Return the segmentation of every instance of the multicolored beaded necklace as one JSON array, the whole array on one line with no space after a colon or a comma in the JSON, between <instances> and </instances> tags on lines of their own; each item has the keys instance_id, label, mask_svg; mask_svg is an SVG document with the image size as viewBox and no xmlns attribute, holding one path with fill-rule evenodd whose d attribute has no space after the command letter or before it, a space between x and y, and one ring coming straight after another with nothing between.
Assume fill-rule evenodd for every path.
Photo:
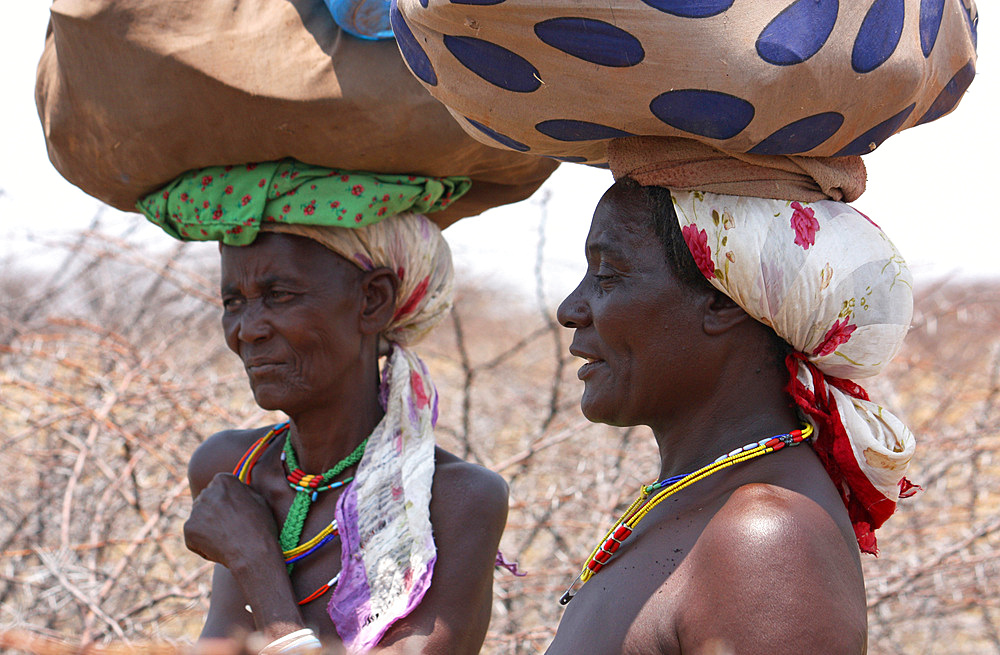
<instances>
[{"instance_id":1,"label":"multicolored beaded necklace","mask_svg":"<svg viewBox=\"0 0 1000 655\"><path fill-rule=\"evenodd\" d=\"M359 461L363 455L367 441L363 441L352 453L321 475L307 474L299 467L291 444L290 435L286 435L281 459L286 469L286 480L296 494L282 528L279 539L289 574L295 562L309 555L339 536L336 519L332 521L315 536L304 543L298 545L308 511L320 492L344 486L352 481L353 476L337 482L331 480ZM264 451L274 438L288 432L290 423L286 422L276 426L252 445L234 469L234 474L243 482L249 484L253 467ZM303 605L321 596L336 585L339 574L297 604Z\"/></svg>"},{"instance_id":2,"label":"multicolored beaded necklace","mask_svg":"<svg viewBox=\"0 0 1000 655\"><path fill-rule=\"evenodd\" d=\"M583 585L606 565L643 518L657 505L668 497L707 477L732 465L780 450L786 446L794 446L808 440L814 431L811 425L805 425L802 429L752 442L718 458L712 463L692 473L673 476L641 488L639 495L614 524L591 553L581 572L560 599L560 604L567 605Z\"/></svg>"},{"instance_id":3,"label":"multicolored beaded necklace","mask_svg":"<svg viewBox=\"0 0 1000 655\"><path fill-rule=\"evenodd\" d=\"M299 467L289 435L286 439L281 458L286 468L286 478L291 488L296 491L296 495L290 507L278 539L284 552L290 550L298 544L309 509L318 496L319 492L344 486L353 480L353 476L337 482L331 481L349 467L358 463L362 457L367 443L367 438L358 445L354 451L321 475L307 474ZM294 565L289 561L287 565L289 573Z\"/></svg>"}]
</instances>

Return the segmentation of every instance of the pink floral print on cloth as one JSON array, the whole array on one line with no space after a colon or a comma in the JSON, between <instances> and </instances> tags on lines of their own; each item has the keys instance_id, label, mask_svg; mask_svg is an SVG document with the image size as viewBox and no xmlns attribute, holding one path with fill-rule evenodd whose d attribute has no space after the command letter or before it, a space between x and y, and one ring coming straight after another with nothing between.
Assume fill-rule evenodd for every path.
<instances>
[{"instance_id":1,"label":"pink floral print on cloth","mask_svg":"<svg viewBox=\"0 0 1000 655\"><path fill-rule=\"evenodd\" d=\"M815 243L816 232L819 228L819 224L815 217L814 210L810 207L804 207L798 202L792 202L790 207L794 210L790 222L792 227L795 231L795 243L806 250Z\"/></svg>"},{"instance_id":2,"label":"pink floral print on cloth","mask_svg":"<svg viewBox=\"0 0 1000 655\"><path fill-rule=\"evenodd\" d=\"M817 428L817 450L841 490L863 550L875 552L874 530L892 513L897 499L911 487L904 475L915 446L913 435L899 419L870 400L852 380L876 375L899 350L912 318L912 289L909 268L891 241L872 221L846 204L829 200L805 203L694 192L672 192L675 210L685 239L700 269L714 286L735 301L754 318L770 326L802 356L797 358L797 391L806 396L821 395L820 403L849 443L829 443L837 437Z\"/></svg>"},{"instance_id":3,"label":"pink floral print on cloth","mask_svg":"<svg viewBox=\"0 0 1000 655\"><path fill-rule=\"evenodd\" d=\"M276 223L360 227L403 212L428 213L444 209L467 192L472 184L468 177L435 178L412 175L392 175L324 168L287 160L205 168L185 173L160 190L145 197L137 205L140 212L174 238L182 240L216 240L231 245L246 245L253 242L262 225Z\"/></svg>"}]
</instances>

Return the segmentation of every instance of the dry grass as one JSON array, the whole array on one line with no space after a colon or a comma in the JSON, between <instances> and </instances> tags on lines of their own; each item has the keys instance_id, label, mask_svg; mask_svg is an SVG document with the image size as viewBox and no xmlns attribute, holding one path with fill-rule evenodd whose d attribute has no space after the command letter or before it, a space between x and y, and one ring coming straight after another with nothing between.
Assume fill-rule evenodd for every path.
<instances>
[{"instance_id":1,"label":"dry grass","mask_svg":"<svg viewBox=\"0 0 1000 655\"><path fill-rule=\"evenodd\" d=\"M184 549L180 531L191 503L184 478L187 457L204 437L224 427L258 425L273 419L254 406L237 361L225 351L218 325L214 267L184 247L156 256L128 241L96 232L46 246L63 262L47 275L19 272L10 264L0 284L0 424L5 454L0 465L0 609L0 648L53 654L103 644L151 643L190 644L207 607L208 565ZM501 472L511 483L511 512L502 550L530 574L522 579L498 572L493 620L484 653L538 653L550 640L561 613L557 600L601 526L657 468L655 448L647 432L594 426L581 418L577 405L580 390L567 360L568 334L553 324L551 308L478 285L461 288L453 315L422 349L444 399L439 435L443 447ZM1000 285L943 284L921 291L914 329L902 354L871 391L909 421L921 444L912 479L925 487L879 534L883 556L865 561L869 597L871 653L1000 653L1000 323Z\"/></svg>"}]
</instances>

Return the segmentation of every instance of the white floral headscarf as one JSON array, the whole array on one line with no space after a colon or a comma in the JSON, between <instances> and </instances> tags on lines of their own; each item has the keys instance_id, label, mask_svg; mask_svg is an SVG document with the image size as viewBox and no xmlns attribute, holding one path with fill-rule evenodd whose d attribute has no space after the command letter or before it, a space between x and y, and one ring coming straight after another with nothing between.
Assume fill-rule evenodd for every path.
<instances>
[{"instance_id":1,"label":"white floral headscarf","mask_svg":"<svg viewBox=\"0 0 1000 655\"><path fill-rule=\"evenodd\" d=\"M698 266L709 282L736 302L754 318L773 328L796 351L788 360L790 379L788 390L806 420L817 429L814 447L844 498L862 551L877 553L874 531L893 513L897 499L913 491L904 474L915 447L913 435L899 419L870 400L862 388L850 380L876 375L898 351L911 321L913 301L910 270L896 248L877 225L847 204L830 200L805 203L707 193L671 191L682 234Z\"/></svg>"}]
</instances>

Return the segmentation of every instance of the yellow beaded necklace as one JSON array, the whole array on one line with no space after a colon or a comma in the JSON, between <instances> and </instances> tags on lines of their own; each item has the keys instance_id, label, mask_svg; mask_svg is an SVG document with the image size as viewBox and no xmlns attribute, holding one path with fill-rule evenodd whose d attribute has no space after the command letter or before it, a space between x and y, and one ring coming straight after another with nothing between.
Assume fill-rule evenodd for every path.
<instances>
[{"instance_id":1,"label":"yellow beaded necklace","mask_svg":"<svg viewBox=\"0 0 1000 655\"><path fill-rule=\"evenodd\" d=\"M583 585L606 565L642 519L657 505L668 497L707 477L732 465L780 450L786 446L794 446L806 441L813 435L812 425L804 425L802 429L752 442L721 457L712 463L690 474L672 477L641 488L639 495L612 526L589 556L582 570L560 599L562 605L569 603Z\"/></svg>"}]
</instances>

